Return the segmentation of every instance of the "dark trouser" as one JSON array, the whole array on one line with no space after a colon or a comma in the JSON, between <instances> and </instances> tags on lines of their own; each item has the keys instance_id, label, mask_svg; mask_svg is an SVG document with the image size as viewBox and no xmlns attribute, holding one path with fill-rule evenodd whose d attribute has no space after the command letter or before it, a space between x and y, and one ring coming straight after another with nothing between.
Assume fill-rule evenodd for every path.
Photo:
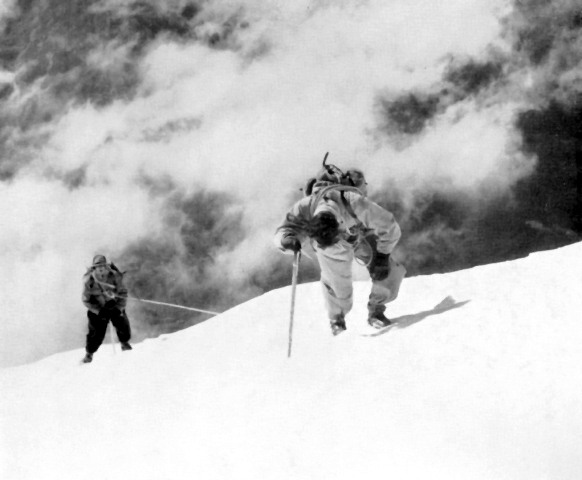
<instances>
[{"instance_id":1,"label":"dark trouser","mask_svg":"<svg viewBox=\"0 0 582 480\"><path fill-rule=\"evenodd\" d=\"M116 330L119 341L123 343L129 341L131 337L131 330L128 317L125 313L115 309L110 309L98 315L90 311L87 312L88 320L88 331L86 343L86 352L91 353L96 352L102 343L106 334L107 326L110 320Z\"/></svg>"}]
</instances>

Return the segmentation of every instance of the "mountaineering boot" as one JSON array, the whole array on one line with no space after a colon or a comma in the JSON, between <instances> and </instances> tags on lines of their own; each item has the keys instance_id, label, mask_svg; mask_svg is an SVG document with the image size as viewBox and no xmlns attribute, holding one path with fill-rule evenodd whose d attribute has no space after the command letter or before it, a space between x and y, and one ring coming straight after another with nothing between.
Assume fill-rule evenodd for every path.
<instances>
[{"instance_id":1,"label":"mountaineering boot","mask_svg":"<svg viewBox=\"0 0 582 480\"><path fill-rule=\"evenodd\" d=\"M92 362L93 355L92 353L86 352L86 354L82 361L82 363L88 363Z\"/></svg>"},{"instance_id":2,"label":"mountaineering boot","mask_svg":"<svg viewBox=\"0 0 582 480\"><path fill-rule=\"evenodd\" d=\"M132 350L132 346L127 342L122 342L121 345L121 350L124 351L128 350Z\"/></svg>"},{"instance_id":3,"label":"mountaineering boot","mask_svg":"<svg viewBox=\"0 0 582 480\"><path fill-rule=\"evenodd\" d=\"M378 329L385 328L393 323L385 316L383 311L377 310L369 313L368 319L368 323L373 327Z\"/></svg>"},{"instance_id":4,"label":"mountaineering boot","mask_svg":"<svg viewBox=\"0 0 582 480\"><path fill-rule=\"evenodd\" d=\"M332 334L335 336L342 332L346 330L346 325L344 317L342 314L337 314L334 318L330 320L330 327L331 325Z\"/></svg>"}]
</instances>

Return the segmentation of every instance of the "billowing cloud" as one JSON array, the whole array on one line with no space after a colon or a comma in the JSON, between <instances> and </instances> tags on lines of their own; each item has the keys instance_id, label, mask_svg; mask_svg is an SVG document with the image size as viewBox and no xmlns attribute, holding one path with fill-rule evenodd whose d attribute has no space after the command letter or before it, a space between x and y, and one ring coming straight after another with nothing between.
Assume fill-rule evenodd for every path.
<instances>
[{"instance_id":1,"label":"billowing cloud","mask_svg":"<svg viewBox=\"0 0 582 480\"><path fill-rule=\"evenodd\" d=\"M410 3L404 0L264 2L259 0L134 2L94 1L87 7L70 8L55 0L25 9L15 18L10 39L22 51L6 63L6 95L0 94L5 120L0 131L0 194L6 207L0 217L4 233L1 261L11 267L2 284L11 312L2 322L15 338L29 337L32 325L42 325L36 355L82 342L85 323L79 297L81 276L94 253L101 252L129 268L128 279L135 294L160 296L156 299L220 309L286 281L284 263L271 246L272 232L308 177L317 171L325 151L339 167L360 167L367 173L372 197L399 213L410 234L411 271L433 268L426 243L456 246L464 234L469 214L487 218L480 206L513 199L513 187L534 171L536 156L522 153L522 139L514 118L529 103L527 79L539 88L538 71L520 63L506 25L499 20L516 14L507 0L455 0L436 5L429 0ZM131 304L137 333L148 331L155 321L184 325L189 321L175 313L142 310ZM455 212L425 232L413 218L419 204L428 212ZM21 361L33 354L2 347L2 362ZM564 85L577 82L573 67L560 77ZM40 282L43 294L39 303L26 303ZM316 278L316 266L306 264L303 279ZM19 310L26 319L16 323L13 313ZM468 209L454 210L460 200Z\"/></svg>"},{"instance_id":2,"label":"billowing cloud","mask_svg":"<svg viewBox=\"0 0 582 480\"><path fill-rule=\"evenodd\" d=\"M7 17L11 17L15 12L16 0L4 0L0 5L0 21L2 21Z\"/></svg>"}]
</instances>

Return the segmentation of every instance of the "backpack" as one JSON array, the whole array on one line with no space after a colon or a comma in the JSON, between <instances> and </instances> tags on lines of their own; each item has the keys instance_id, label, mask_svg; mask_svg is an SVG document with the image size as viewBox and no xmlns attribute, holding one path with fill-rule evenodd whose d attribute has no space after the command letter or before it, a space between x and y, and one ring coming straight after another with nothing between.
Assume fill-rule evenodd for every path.
<instances>
[{"instance_id":1,"label":"backpack","mask_svg":"<svg viewBox=\"0 0 582 480\"><path fill-rule=\"evenodd\" d=\"M308 180L304 189L305 196L310 196L316 183L320 182L324 182L331 185L354 187L361 194L365 196L367 183L362 171L358 169L350 169L345 173L335 165L326 163L329 153L328 151L323 158L322 168L315 178L313 177Z\"/></svg>"},{"instance_id":2,"label":"backpack","mask_svg":"<svg viewBox=\"0 0 582 480\"><path fill-rule=\"evenodd\" d=\"M345 173L335 165L326 163L329 153L328 151L324 157L321 169L317 176L309 179L304 190L305 196L310 196L314 195L311 202L311 216L313 216L314 211L320 200L328 193L333 190L341 192L341 199L346 209L353 218L359 222L357 217L351 206L345 197L345 192L354 192L366 197L366 182L363 173L357 169L350 169ZM313 187L320 182L326 184L315 194L313 194Z\"/></svg>"}]
</instances>

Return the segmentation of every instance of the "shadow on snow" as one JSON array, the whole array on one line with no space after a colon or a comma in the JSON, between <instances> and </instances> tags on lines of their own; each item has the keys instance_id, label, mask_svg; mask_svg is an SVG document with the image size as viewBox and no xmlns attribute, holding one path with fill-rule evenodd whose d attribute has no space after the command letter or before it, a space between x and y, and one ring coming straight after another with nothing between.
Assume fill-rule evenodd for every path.
<instances>
[{"instance_id":1,"label":"shadow on snow","mask_svg":"<svg viewBox=\"0 0 582 480\"><path fill-rule=\"evenodd\" d=\"M430 316L440 314L464 306L471 301L469 300L458 302L451 296L448 296L432 309L409 315L406 315L392 319L393 324L375 333L368 335L369 336L378 336L389 332L393 328L402 329L407 328L425 319Z\"/></svg>"}]
</instances>

